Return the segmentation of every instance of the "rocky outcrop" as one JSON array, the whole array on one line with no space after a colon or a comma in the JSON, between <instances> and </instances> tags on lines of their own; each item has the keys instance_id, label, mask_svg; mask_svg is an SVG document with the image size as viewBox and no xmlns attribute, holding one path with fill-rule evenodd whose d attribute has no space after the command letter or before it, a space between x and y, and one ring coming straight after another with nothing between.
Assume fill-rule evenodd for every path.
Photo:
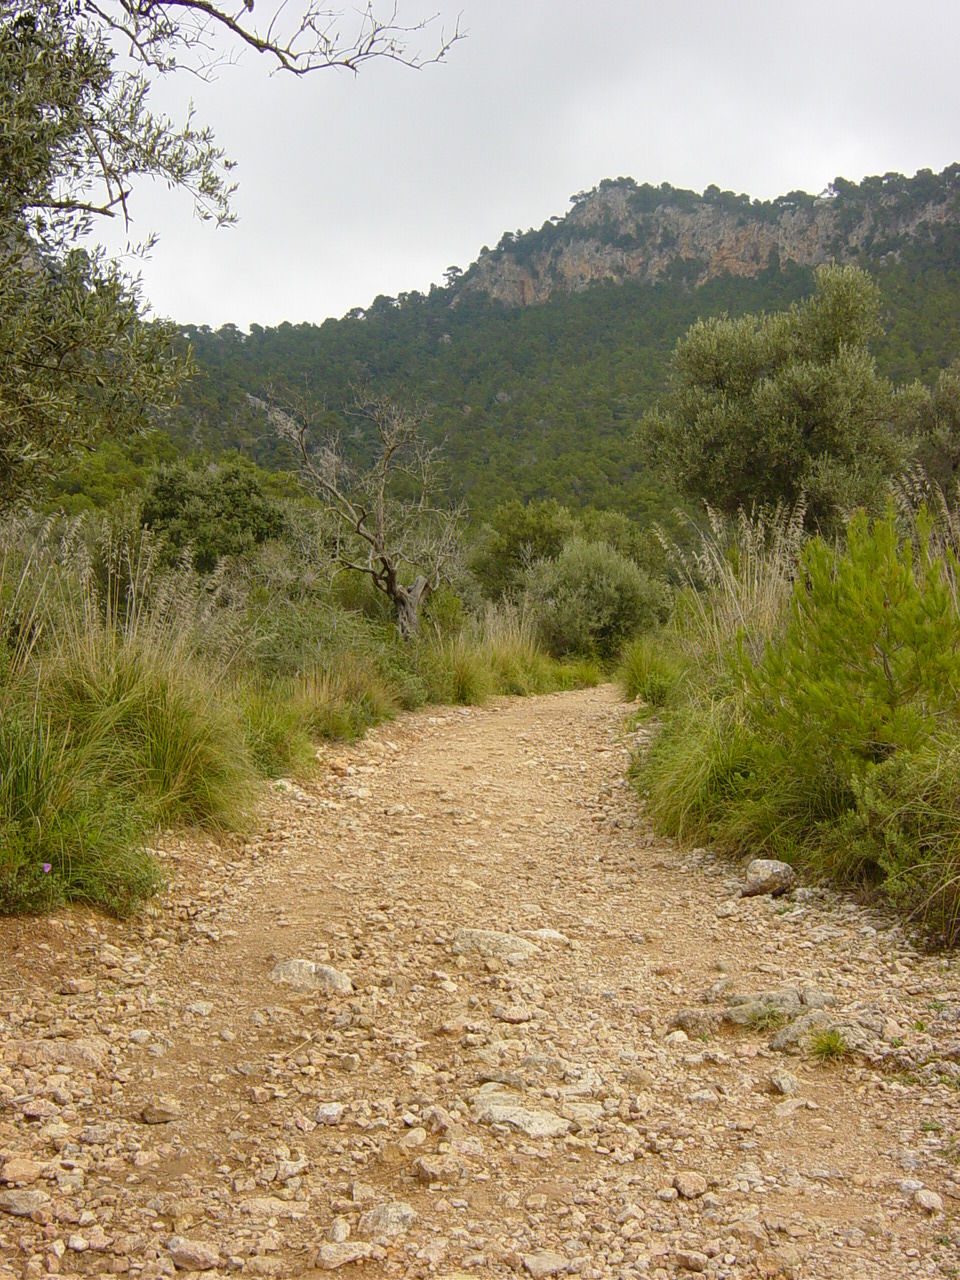
<instances>
[{"instance_id":1,"label":"rocky outcrop","mask_svg":"<svg viewBox=\"0 0 960 1280\"><path fill-rule=\"evenodd\" d=\"M566 217L519 236L506 235L495 250L485 250L459 282L458 291L483 292L509 306L525 307L547 301L556 292L579 292L597 281L654 283L677 275L698 287L718 275L753 276L772 267L815 267L829 261L848 262L867 256L878 265L913 240L932 237L943 225L960 223L960 166L952 166L940 175L919 174L913 180L894 175L866 180L859 186L841 182L817 198L798 192L771 202L759 202L710 188L701 196L689 191L641 186L628 179L604 182L594 191L574 198L574 207Z\"/></svg>"}]
</instances>

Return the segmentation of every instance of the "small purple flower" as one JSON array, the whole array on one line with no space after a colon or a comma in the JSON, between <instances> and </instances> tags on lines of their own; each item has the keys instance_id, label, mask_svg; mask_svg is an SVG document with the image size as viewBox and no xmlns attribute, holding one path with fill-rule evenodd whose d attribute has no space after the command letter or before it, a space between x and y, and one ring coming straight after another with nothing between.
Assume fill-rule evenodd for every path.
<instances>
[{"instance_id":1,"label":"small purple flower","mask_svg":"<svg viewBox=\"0 0 960 1280\"><path fill-rule=\"evenodd\" d=\"M50 873L52 869L52 863L43 863L42 868L44 873Z\"/></svg>"}]
</instances>

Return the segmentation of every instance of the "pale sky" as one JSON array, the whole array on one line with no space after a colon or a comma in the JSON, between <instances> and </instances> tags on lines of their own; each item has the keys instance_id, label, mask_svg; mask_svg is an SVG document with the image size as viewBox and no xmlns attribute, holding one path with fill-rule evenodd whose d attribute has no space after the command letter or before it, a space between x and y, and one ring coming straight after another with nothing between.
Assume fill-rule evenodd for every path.
<instances>
[{"instance_id":1,"label":"pale sky","mask_svg":"<svg viewBox=\"0 0 960 1280\"><path fill-rule=\"evenodd\" d=\"M709 184L767 199L797 188L817 193L834 178L941 168L960 160L960 5L954 0L807 0L801 5L766 0L437 0L398 0L399 16L412 20L437 12L436 34L421 37L425 49L459 18L466 35L443 63L414 71L386 62L370 63L357 75L324 71L300 81L274 74L251 52L208 85L186 75L166 79L153 101L179 119L190 97L238 168L237 227L217 230L194 219L189 197L145 185L134 194L134 236L157 232L160 242L140 269L154 312L185 322L239 325L318 321L370 303L376 295L429 289L452 263L464 268L507 230L528 229L568 210L570 195L618 175L702 191ZM100 236L112 251L121 242Z\"/></svg>"}]
</instances>

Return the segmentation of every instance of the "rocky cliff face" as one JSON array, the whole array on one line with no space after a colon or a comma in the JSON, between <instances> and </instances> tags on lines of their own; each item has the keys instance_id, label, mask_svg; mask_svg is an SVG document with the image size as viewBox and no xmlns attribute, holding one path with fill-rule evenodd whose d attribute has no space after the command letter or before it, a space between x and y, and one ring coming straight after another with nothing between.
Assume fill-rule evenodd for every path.
<instances>
[{"instance_id":1,"label":"rocky cliff face","mask_svg":"<svg viewBox=\"0 0 960 1280\"><path fill-rule=\"evenodd\" d=\"M926 171L909 180L893 173L855 185L839 180L825 195L814 197L798 192L764 204L710 187L701 197L690 191L639 186L628 178L605 182L591 192L574 198L574 207L567 216L521 236L506 235L495 250L483 252L461 280L459 289L483 292L511 307L544 303L555 291L576 292L597 281L654 283L677 274L697 287L717 275L753 276L771 267L814 267L828 261L862 261L878 266L913 240L935 238L939 227L960 223L960 165L956 165L936 176Z\"/></svg>"}]
</instances>

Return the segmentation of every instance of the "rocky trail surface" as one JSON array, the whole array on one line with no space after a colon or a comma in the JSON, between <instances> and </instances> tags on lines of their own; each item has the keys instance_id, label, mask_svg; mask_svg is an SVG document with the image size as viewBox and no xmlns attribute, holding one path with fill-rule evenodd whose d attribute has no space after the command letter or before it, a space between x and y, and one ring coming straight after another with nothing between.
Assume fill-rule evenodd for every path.
<instances>
[{"instance_id":1,"label":"rocky trail surface","mask_svg":"<svg viewBox=\"0 0 960 1280\"><path fill-rule=\"evenodd\" d=\"M898 926L837 895L802 888L782 897L740 897L741 869L653 837L623 776L632 740L613 690L603 689L408 716L350 748L327 749L315 783L274 789L251 836L226 843L170 838L162 851L171 886L141 918L122 923L84 912L0 923L0 1278L53 1275L218 1276L471 1277L503 1276L876 1278L960 1275L960 991L955 960L918 954ZM811 1056L812 1035L840 1033L850 1051L822 1066Z\"/></svg>"}]
</instances>

